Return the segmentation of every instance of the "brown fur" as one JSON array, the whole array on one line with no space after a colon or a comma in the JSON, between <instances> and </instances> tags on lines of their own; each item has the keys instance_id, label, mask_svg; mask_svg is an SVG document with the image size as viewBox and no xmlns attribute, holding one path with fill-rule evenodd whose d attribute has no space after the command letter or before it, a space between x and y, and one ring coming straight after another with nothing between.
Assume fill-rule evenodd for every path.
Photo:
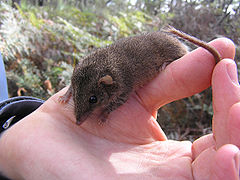
<instances>
[{"instance_id":1,"label":"brown fur","mask_svg":"<svg viewBox=\"0 0 240 180\"><path fill-rule=\"evenodd\" d=\"M108 114L126 102L130 93L148 82L156 76L161 70L163 65L178 59L187 53L185 46L176 38L172 36L167 32L163 31L160 31L122 39L107 47L99 49L83 59L75 68L72 76L71 85L66 94L59 99L60 102L66 103L72 95L73 98L75 113L77 124L81 124L83 122L94 112L103 122L107 119ZM94 99L97 97L97 103L90 103L89 100L91 96L95 96L90 99ZM105 82L101 80L105 78Z\"/></svg>"}]
</instances>

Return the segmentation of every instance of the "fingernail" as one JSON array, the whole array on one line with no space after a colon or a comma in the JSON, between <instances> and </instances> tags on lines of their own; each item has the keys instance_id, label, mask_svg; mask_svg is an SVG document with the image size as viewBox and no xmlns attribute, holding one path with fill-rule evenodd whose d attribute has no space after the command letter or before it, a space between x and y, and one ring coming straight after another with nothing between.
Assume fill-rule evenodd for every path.
<instances>
[{"instance_id":1,"label":"fingernail","mask_svg":"<svg viewBox=\"0 0 240 180\"><path fill-rule=\"evenodd\" d=\"M239 177L240 171L239 163L240 157L240 152L239 151L234 155L234 159L236 171L238 174Z\"/></svg>"},{"instance_id":2,"label":"fingernail","mask_svg":"<svg viewBox=\"0 0 240 180\"><path fill-rule=\"evenodd\" d=\"M227 64L227 69L228 75L232 81L234 83L238 85L239 85L238 81L238 77L237 68L235 63L231 63Z\"/></svg>"}]
</instances>

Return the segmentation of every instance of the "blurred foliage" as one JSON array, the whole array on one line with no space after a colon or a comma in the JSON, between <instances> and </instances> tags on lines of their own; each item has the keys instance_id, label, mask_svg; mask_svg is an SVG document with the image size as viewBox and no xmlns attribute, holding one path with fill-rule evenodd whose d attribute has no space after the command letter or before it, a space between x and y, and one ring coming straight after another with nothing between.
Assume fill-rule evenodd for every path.
<instances>
[{"instance_id":1,"label":"blurred foliage","mask_svg":"<svg viewBox=\"0 0 240 180\"><path fill-rule=\"evenodd\" d=\"M203 40L208 41L218 37L227 37L233 40L236 45L236 61L239 66L240 52L239 40L240 38L240 0L220 0L216 1L212 0L203 1L181 0L126 0L122 1L116 0L81 0L77 1L73 0L45 0L43 6L39 7L36 0L22 0L20 5L16 4L16 8L11 8L11 1L1 1L0 8L0 51L3 55L6 66L9 90L9 96L26 95L33 96L46 99L70 83L70 78L74 67L82 57L92 52L94 49L108 45L120 38L151 31L156 31L168 24L169 24L187 33L195 36ZM193 140L203 134L209 133L211 124L210 120L213 114L211 102L211 89L208 89L203 92L167 105L160 109L158 121L170 138L180 140L185 139L189 139Z\"/></svg>"}]
</instances>

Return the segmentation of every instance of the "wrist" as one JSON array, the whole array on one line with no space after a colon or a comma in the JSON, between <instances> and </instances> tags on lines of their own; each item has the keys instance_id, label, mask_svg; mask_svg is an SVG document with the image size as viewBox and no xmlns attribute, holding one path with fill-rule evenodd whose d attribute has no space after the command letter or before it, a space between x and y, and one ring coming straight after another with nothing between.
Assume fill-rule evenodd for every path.
<instances>
[{"instance_id":1,"label":"wrist","mask_svg":"<svg viewBox=\"0 0 240 180\"><path fill-rule=\"evenodd\" d=\"M8 133L10 129L5 131L0 134L0 176L2 180L1 174L6 179L19 179L19 177L14 174L17 174L13 171L17 169L18 168L16 168L18 164L17 159L19 159L15 157L13 152L15 149L12 145L11 141L10 140L12 135Z\"/></svg>"},{"instance_id":2,"label":"wrist","mask_svg":"<svg viewBox=\"0 0 240 180\"><path fill-rule=\"evenodd\" d=\"M17 167L21 167L20 156L18 147L24 138L20 139L17 135L19 128L15 128L16 125L12 126L14 127L8 128L38 108L43 102L42 100L36 98L30 97L22 96L20 97L14 97L0 102L0 175L2 174L13 179L19 179L16 172L17 172Z\"/></svg>"}]
</instances>

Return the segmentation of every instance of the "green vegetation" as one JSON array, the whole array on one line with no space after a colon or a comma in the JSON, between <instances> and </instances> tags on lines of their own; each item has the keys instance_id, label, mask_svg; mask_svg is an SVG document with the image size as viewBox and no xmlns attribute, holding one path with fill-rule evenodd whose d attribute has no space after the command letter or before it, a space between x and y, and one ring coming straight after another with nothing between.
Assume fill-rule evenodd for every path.
<instances>
[{"instance_id":1,"label":"green vegetation","mask_svg":"<svg viewBox=\"0 0 240 180\"><path fill-rule=\"evenodd\" d=\"M206 41L209 41L217 37L225 36L233 40L237 47L236 61L240 59L240 50L239 46L240 30L240 0L222 1L186 1L164 0L166 1L144 0L128 1L110 0L76 1L72 0L50 1L44 1L43 6L39 7L34 0L22 0L20 5L13 9L8 1L0 3L0 51L3 55L6 67L10 96L23 95L28 95L46 99L70 83L70 79L73 68L78 61L84 56L97 48L105 46L120 38L130 36L148 31L155 31L168 24L172 25L176 28ZM201 93L185 99L170 104L164 107L159 111L160 117L158 120L163 128L171 138L178 139L193 139L210 131L210 120L212 115L211 96L211 91L209 89Z\"/></svg>"}]
</instances>

